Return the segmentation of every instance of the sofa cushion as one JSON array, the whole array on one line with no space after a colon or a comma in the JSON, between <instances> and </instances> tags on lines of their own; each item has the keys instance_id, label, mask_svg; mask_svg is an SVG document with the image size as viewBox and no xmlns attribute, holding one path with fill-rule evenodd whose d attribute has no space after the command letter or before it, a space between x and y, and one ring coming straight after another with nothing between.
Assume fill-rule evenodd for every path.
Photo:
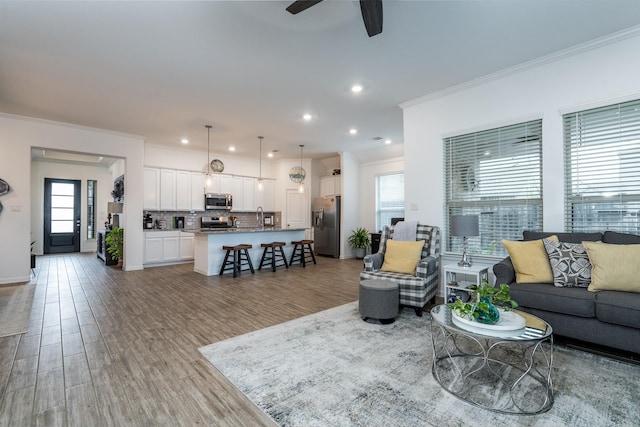
<instances>
[{"instance_id":1,"label":"sofa cushion","mask_svg":"<svg viewBox=\"0 0 640 427\"><path fill-rule=\"evenodd\" d=\"M597 232L589 233L573 233L561 232L557 233L545 232L529 231L525 230L523 233L523 239L526 241L533 240L537 240L547 238L552 235L557 235L558 241L562 242L575 243L580 243L584 241L602 241L603 237L602 233Z\"/></svg>"},{"instance_id":2,"label":"sofa cushion","mask_svg":"<svg viewBox=\"0 0 640 427\"><path fill-rule=\"evenodd\" d=\"M614 291L601 291L596 294L596 317L601 321L640 329L640 293L633 293Z\"/></svg>"},{"instance_id":3,"label":"sofa cushion","mask_svg":"<svg viewBox=\"0 0 640 427\"><path fill-rule=\"evenodd\" d=\"M381 270L385 271L409 274L414 274L416 267L416 265L420 259L421 253L425 243L425 240L413 241L398 241L390 239L387 242L383 265L382 264Z\"/></svg>"},{"instance_id":4,"label":"sofa cushion","mask_svg":"<svg viewBox=\"0 0 640 427\"><path fill-rule=\"evenodd\" d=\"M584 242L583 244L587 250L592 267L592 279L588 289L594 292L602 290L611 290L631 292L636 292L640 293L640 256L640 244L634 245L620 245L595 242Z\"/></svg>"},{"instance_id":5,"label":"sofa cushion","mask_svg":"<svg viewBox=\"0 0 640 427\"><path fill-rule=\"evenodd\" d=\"M570 287L565 287L561 288L542 283L531 283L527 284L520 284L510 287L510 295L520 306L525 307L581 317L596 317L596 294L588 292L586 288Z\"/></svg>"},{"instance_id":6,"label":"sofa cushion","mask_svg":"<svg viewBox=\"0 0 640 427\"><path fill-rule=\"evenodd\" d=\"M621 233L610 231L605 231L603 238L603 242L611 244L640 244L640 236L631 234Z\"/></svg>"},{"instance_id":7,"label":"sofa cushion","mask_svg":"<svg viewBox=\"0 0 640 427\"><path fill-rule=\"evenodd\" d=\"M587 252L584 246L580 243L557 242L547 239L543 239L544 248L548 254L554 280L554 285L558 287L588 287L591 281L591 266Z\"/></svg>"},{"instance_id":8,"label":"sofa cushion","mask_svg":"<svg viewBox=\"0 0 640 427\"><path fill-rule=\"evenodd\" d=\"M548 256L544 248L542 240L528 241L515 241L501 240L509 254L515 270L517 283L554 283L553 276ZM549 236L550 240L558 239L554 236Z\"/></svg>"}]
</instances>

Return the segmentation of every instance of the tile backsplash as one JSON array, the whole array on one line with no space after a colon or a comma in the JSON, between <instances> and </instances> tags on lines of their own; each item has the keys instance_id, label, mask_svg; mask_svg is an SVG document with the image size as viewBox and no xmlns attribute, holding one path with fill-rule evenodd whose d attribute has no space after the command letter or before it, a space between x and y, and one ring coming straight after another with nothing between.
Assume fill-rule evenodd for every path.
<instances>
[{"instance_id":1,"label":"tile backsplash","mask_svg":"<svg viewBox=\"0 0 640 427\"><path fill-rule=\"evenodd\" d=\"M169 212L157 211L144 211L142 215L150 214L153 220L154 229L159 228L158 224L166 223L166 229L174 229L174 217L179 216L184 218L184 230L196 230L201 228L201 216L214 217L222 216L226 217L235 216L237 227L258 227L259 223L255 212L231 212L224 210L217 211L213 210L204 212L174 211ZM264 212L265 218L272 215L274 223L272 226L281 227L281 212L269 211ZM141 227L143 225L141 218Z\"/></svg>"}]
</instances>

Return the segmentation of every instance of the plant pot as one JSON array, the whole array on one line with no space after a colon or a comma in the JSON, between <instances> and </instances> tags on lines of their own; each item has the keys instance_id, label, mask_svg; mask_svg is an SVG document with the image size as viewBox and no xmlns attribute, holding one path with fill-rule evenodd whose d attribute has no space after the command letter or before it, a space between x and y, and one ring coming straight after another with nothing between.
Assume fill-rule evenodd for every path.
<instances>
[{"instance_id":1,"label":"plant pot","mask_svg":"<svg viewBox=\"0 0 640 427\"><path fill-rule=\"evenodd\" d=\"M366 253L366 248L355 248L355 255L357 259L362 259L365 257Z\"/></svg>"}]
</instances>

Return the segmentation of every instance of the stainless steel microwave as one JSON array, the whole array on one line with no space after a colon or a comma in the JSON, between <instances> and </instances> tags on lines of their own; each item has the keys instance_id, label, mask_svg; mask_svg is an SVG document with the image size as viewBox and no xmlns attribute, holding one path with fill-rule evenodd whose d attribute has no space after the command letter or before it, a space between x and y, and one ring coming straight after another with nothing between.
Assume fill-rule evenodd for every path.
<instances>
[{"instance_id":1,"label":"stainless steel microwave","mask_svg":"<svg viewBox=\"0 0 640 427\"><path fill-rule=\"evenodd\" d=\"M205 196L205 210L231 210L232 206L232 194L228 194L207 193Z\"/></svg>"}]
</instances>

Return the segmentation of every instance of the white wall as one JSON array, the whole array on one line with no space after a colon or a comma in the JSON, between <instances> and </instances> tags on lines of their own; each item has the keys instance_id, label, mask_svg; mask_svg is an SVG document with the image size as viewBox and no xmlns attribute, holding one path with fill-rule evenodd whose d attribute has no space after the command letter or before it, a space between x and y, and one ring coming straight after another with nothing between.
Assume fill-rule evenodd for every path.
<instances>
[{"instance_id":1,"label":"white wall","mask_svg":"<svg viewBox=\"0 0 640 427\"><path fill-rule=\"evenodd\" d=\"M44 238L43 234L44 220L44 178L52 178L76 180L81 180L81 216L82 220L80 248L80 252L87 252L96 251L96 239L87 239L86 221L87 209L87 180L97 180L96 221L97 230L103 228L104 223L107 219L107 202L112 201L113 180L112 173L105 167L70 164L39 160L32 162L31 175L31 236L35 242L32 252L38 255L42 255Z\"/></svg>"},{"instance_id":2,"label":"white wall","mask_svg":"<svg viewBox=\"0 0 640 427\"><path fill-rule=\"evenodd\" d=\"M0 161L0 178L5 179L14 190L0 199L6 208L0 215L0 283L11 283L29 280L30 272L29 258L31 237L31 147L66 150L73 152L94 154L125 159L126 194L124 210L127 218L123 226L125 230L125 255L124 266L126 270L141 269L143 262L143 231L139 221L142 215L143 152L144 138L94 129L0 113Z\"/></svg>"},{"instance_id":3,"label":"white wall","mask_svg":"<svg viewBox=\"0 0 640 427\"><path fill-rule=\"evenodd\" d=\"M600 43L592 49L582 48L579 53L549 61L541 61L540 65L508 73L480 84L432 97L404 103L405 205L408 214L430 224L442 226L444 211L442 138L538 118L543 118L543 168L544 230L559 231L564 230L563 213L564 202L563 185L563 152L562 113L640 98L640 38L640 34L611 44ZM410 209L412 203L417 205L417 213Z\"/></svg>"},{"instance_id":4,"label":"white wall","mask_svg":"<svg viewBox=\"0 0 640 427\"><path fill-rule=\"evenodd\" d=\"M207 151L188 150L183 147L177 147L175 148L145 143L144 162L145 166L182 170L207 172ZM225 167L223 173L254 177L258 178L260 173L259 154L258 146L256 144L256 154L255 159L239 158L227 153L215 153L212 151L209 155L210 160L217 158L223 161ZM274 173L274 165L275 161L268 159L264 153L265 157L262 161L262 178L277 178Z\"/></svg>"},{"instance_id":5,"label":"white wall","mask_svg":"<svg viewBox=\"0 0 640 427\"><path fill-rule=\"evenodd\" d=\"M360 165L359 183L360 182L359 198L360 216L359 220L360 226L365 228L372 232L380 231L375 229L375 180L377 176L381 175L404 172L404 158L394 158L386 160L368 163ZM415 219L424 224L424 219L417 217L410 219Z\"/></svg>"},{"instance_id":6,"label":"white wall","mask_svg":"<svg viewBox=\"0 0 640 427\"><path fill-rule=\"evenodd\" d=\"M340 235L341 249L340 258L353 258L356 252L348 245L347 240L352 230L363 226L360 222L360 202L359 198L360 192L360 184L359 175L360 166L356 158L353 154L346 152L340 153L341 159L342 192L341 203L341 226Z\"/></svg>"}]
</instances>

